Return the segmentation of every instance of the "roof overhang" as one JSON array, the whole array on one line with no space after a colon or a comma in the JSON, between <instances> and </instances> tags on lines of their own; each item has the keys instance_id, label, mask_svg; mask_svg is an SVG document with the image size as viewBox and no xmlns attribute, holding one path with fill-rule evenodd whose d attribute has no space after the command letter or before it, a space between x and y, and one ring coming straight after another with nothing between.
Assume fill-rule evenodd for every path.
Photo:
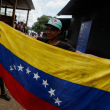
<instances>
[{"instance_id":1,"label":"roof overhang","mask_svg":"<svg viewBox=\"0 0 110 110\"><path fill-rule=\"evenodd\" d=\"M58 18L62 23L62 30L65 30L69 28L70 27L71 19L72 18Z\"/></svg>"},{"instance_id":2,"label":"roof overhang","mask_svg":"<svg viewBox=\"0 0 110 110\"><path fill-rule=\"evenodd\" d=\"M33 4L32 1L33 0L17 0L17 5L16 9L28 10L35 9ZM2 0L2 7L4 7L5 9L5 7L9 8L13 8L14 0Z\"/></svg>"},{"instance_id":3,"label":"roof overhang","mask_svg":"<svg viewBox=\"0 0 110 110\"><path fill-rule=\"evenodd\" d=\"M105 6L103 5L107 3L102 0L98 1L99 0L70 0L67 4L57 15L71 15L80 14L84 14L88 13L93 12L99 8L100 7Z\"/></svg>"}]
</instances>

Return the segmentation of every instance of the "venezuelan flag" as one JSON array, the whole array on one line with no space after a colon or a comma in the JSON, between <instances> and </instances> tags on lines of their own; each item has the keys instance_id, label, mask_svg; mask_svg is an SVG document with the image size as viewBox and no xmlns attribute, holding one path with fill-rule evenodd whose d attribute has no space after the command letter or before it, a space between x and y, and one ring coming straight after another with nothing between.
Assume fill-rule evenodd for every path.
<instances>
[{"instance_id":1,"label":"venezuelan flag","mask_svg":"<svg viewBox=\"0 0 110 110\"><path fill-rule=\"evenodd\" d=\"M14 29L0 21L0 77L4 78L5 84L12 95L26 110L110 110L110 60L82 54L80 54L62 49L36 40Z\"/></svg>"}]
</instances>

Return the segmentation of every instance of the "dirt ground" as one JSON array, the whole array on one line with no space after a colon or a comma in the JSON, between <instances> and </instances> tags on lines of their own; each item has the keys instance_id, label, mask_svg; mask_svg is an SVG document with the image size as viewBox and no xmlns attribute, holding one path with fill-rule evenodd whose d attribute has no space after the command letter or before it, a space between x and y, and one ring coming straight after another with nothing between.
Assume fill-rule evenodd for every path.
<instances>
[{"instance_id":1,"label":"dirt ground","mask_svg":"<svg viewBox=\"0 0 110 110\"><path fill-rule=\"evenodd\" d=\"M0 98L0 110L24 110L24 109L12 96L6 87L5 86L5 91L7 95L11 97L11 100L9 101L3 100L5 99ZM1 93L0 92L0 94L1 94Z\"/></svg>"}]
</instances>

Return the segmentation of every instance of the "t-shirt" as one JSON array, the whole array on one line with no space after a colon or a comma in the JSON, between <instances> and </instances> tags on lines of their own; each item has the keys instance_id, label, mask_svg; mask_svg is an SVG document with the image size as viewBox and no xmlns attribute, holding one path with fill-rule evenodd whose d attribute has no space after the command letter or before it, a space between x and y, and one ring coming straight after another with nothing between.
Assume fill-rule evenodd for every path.
<instances>
[{"instance_id":1,"label":"t-shirt","mask_svg":"<svg viewBox=\"0 0 110 110\"><path fill-rule=\"evenodd\" d=\"M54 45L54 46L64 49L75 52L76 50L69 44L65 42L60 41L57 45ZM48 39L46 38L40 37L36 37L38 38L36 39L49 44L48 41Z\"/></svg>"},{"instance_id":2,"label":"t-shirt","mask_svg":"<svg viewBox=\"0 0 110 110\"><path fill-rule=\"evenodd\" d=\"M42 37L41 33L40 36L38 34L35 36L40 37Z\"/></svg>"}]
</instances>

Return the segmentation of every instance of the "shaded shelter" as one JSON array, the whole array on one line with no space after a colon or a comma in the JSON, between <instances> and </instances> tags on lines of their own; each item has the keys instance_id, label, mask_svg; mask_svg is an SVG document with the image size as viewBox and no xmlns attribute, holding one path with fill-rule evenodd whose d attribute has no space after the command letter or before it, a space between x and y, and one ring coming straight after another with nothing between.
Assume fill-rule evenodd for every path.
<instances>
[{"instance_id":1,"label":"shaded shelter","mask_svg":"<svg viewBox=\"0 0 110 110\"><path fill-rule=\"evenodd\" d=\"M27 16L26 27L27 25L28 20L29 12L31 9L35 9L33 4L32 1L33 0L0 0L2 1L1 6L1 7L5 8L5 15L1 15L1 19L0 20L3 21L13 27L14 27L15 15L15 11L16 9L27 10L28 11ZM6 16L7 8L13 9L13 13L11 17L10 16Z\"/></svg>"}]
</instances>

